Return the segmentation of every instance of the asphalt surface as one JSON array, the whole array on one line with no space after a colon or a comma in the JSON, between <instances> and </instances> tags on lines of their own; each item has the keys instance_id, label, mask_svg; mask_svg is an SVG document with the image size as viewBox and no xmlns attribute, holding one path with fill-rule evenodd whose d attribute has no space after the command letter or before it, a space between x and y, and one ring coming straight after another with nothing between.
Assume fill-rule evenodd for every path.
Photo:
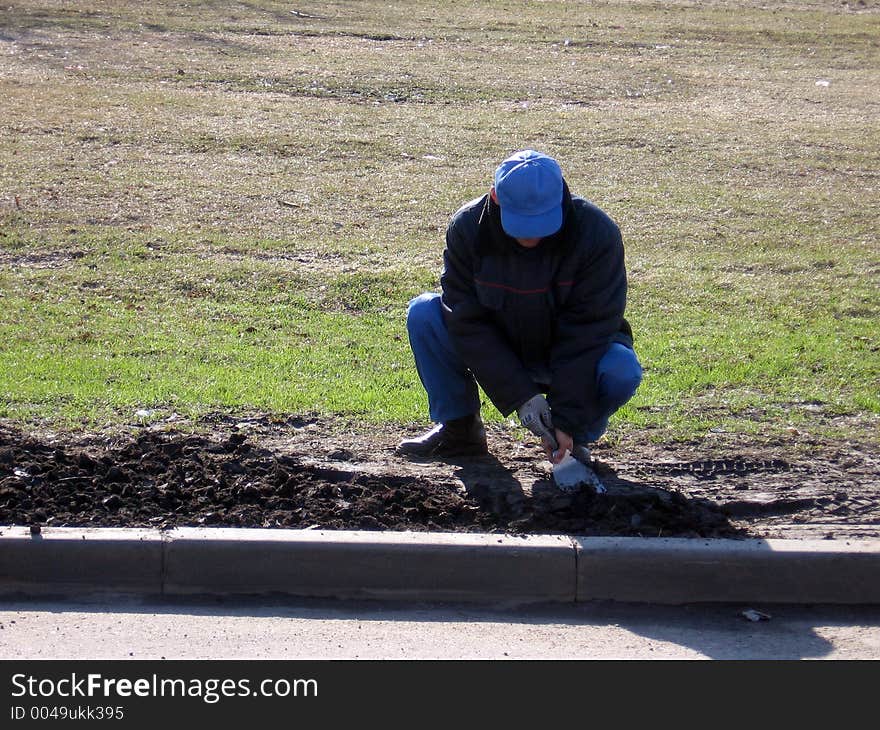
<instances>
[{"instance_id":1,"label":"asphalt surface","mask_svg":"<svg viewBox=\"0 0 880 730\"><path fill-rule=\"evenodd\" d=\"M516 607L480 604L426 604L411 602L277 598L236 599L209 597L154 600L103 596L88 600L29 599L0 601L0 660L349 660L570 660L719 659L723 660L880 659L880 607L729 604L670 606L608 602L576 604L534 604ZM752 672L741 677L745 684L757 681Z\"/></svg>"},{"instance_id":2,"label":"asphalt surface","mask_svg":"<svg viewBox=\"0 0 880 730\"><path fill-rule=\"evenodd\" d=\"M7 597L67 597L109 593L165 598L192 596L251 596L515 604L580 604L598 601L679 605L697 603L880 604L880 540L747 540L542 536L483 534L211 528L160 530L101 528L44 528L35 534L27 527L0 527L0 595Z\"/></svg>"}]
</instances>

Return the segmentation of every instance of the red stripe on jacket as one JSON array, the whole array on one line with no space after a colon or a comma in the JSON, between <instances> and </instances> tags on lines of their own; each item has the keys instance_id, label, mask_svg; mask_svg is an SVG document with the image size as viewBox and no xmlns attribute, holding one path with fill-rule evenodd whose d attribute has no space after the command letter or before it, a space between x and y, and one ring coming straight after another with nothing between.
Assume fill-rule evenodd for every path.
<instances>
[{"instance_id":1,"label":"red stripe on jacket","mask_svg":"<svg viewBox=\"0 0 880 730\"><path fill-rule=\"evenodd\" d=\"M510 286L498 283L487 282L476 279L474 281L479 285L492 288L496 288L522 295L537 294L545 293L549 291L551 287L538 288L540 289L526 290L518 289ZM574 282L572 281L566 281L562 282L557 282L555 286L572 286Z\"/></svg>"}]
</instances>

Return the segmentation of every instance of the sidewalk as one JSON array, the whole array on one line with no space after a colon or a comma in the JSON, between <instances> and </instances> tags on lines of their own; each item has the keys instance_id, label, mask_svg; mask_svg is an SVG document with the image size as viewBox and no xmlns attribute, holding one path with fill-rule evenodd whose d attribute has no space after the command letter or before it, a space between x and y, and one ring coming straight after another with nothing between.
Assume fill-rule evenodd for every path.
<instances>
[{"instance_id":1,"label":"sidewalk","mask_svg":"<svg viewBox=\"0 0 880 730\"><path fill-rule=\"evenodd\" d=\"M531 535L214 528L182 528L167 531L113 528L45 528L34 536L27 527L0 527L0 596L75 596L97 593L140 594L153 597L203 594L392 599L417 601L534 602L581 602L599 600L671 604L714 602L880 604L880 540L721 540L717 539L538 536Z\"/></svg>"}]
</instances>

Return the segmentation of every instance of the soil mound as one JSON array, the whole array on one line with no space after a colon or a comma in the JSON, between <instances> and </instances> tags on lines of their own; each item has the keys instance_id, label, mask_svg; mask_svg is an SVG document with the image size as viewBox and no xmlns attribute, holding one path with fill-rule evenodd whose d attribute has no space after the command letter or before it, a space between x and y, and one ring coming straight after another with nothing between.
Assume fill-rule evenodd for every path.
<instances>
[{"instance_id":1,"label":"soil mound","mask_svg":"<svg viewBox=\"0 0 880 730\"><path fill-rule=\"evenodd\" d=\"M682 537L876 537L880 532L880 512L876 496L877 463L858 451L824 466L815 459L806 467L767 449L698 457L681 445L674 459L668 449L649 455L644 444L634 453L595 452L597 470L608 490L605 495L586 490L570 496L556 489L537 446L521 443L503 429L490 428L490 456L431 463L410 462L395 456L392 448L403 433L381 435L337 431L316 419L278 421L262 416L242 422L221 418L201 424L198 433L172 428L138 428L109 435L36 434L0 425L0 524L17 525L160 527L203 526L340 529ZM857 473L860 490L848 488Z\"/></svg>"}]
</instances>

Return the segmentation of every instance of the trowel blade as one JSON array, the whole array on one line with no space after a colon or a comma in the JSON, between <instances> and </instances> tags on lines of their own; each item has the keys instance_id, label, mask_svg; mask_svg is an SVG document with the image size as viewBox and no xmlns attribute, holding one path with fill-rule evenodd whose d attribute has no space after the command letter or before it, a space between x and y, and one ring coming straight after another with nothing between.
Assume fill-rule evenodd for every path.
<instances>
[{"instance_id":1,"label":"trowel blade","mask_svg":"<svg viewBox=\"0 0 880 730\"><path fill-rule=\"evenodd\" d=\"M568 492L575 491L584 486L592 486L597 493L605 493L606 489L592 469L573 457L570 453L566 453L565 457L558 463L553 466L553 478L559 490Z\"/></svg>"}]
</instances>

